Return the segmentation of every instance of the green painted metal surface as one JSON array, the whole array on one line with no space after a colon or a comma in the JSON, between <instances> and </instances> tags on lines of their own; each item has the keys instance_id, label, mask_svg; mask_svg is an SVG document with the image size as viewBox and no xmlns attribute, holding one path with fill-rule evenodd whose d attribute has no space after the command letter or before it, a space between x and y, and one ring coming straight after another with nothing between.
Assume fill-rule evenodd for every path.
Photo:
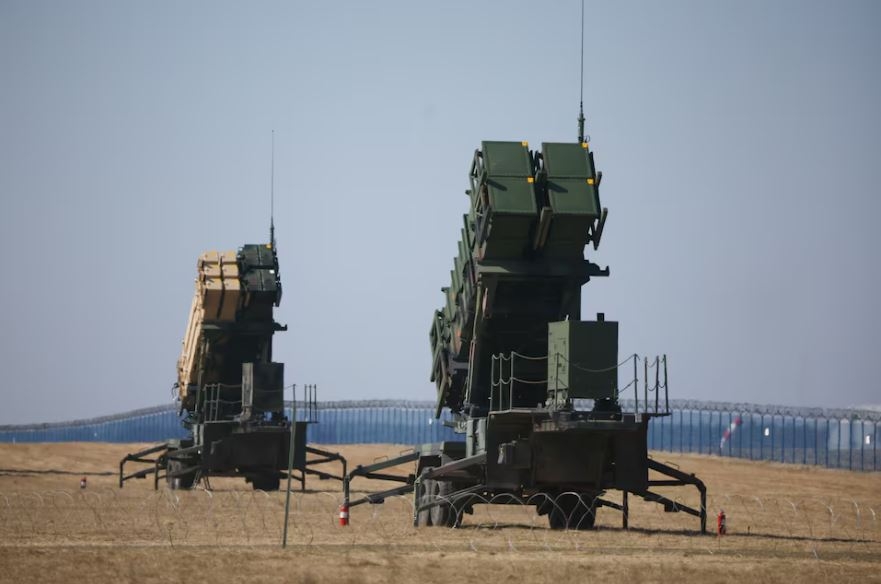
<instances>
[{"instance_id":1,"label":"green painted metal surface","mask_svg":"<svg viewBox=\"0 0 881 584\"><path fill-rule=\"evenodd\" d=\"M618 379L617 371L618 355L618 323L610 321L561 321L548 323L548 349L547 372L549 394L556 396L556 401L563 401L567 399L610 399L617 397Z\"/></svg>"},{"instance_id":2,"label":"green painted metal surface","mask_svg":"<svg viewBox=\"0 0 881 584\"><path fill-rule=\"evenodd\" d=\"M447 406L454 412L485 413L501 390L493 380L493 356L514 352L548 359L547 323L563 320L581 320L581 286L592 277L608 275L608 271L585 259L584 252L587 243L598 244L605 215L599 203L599 179L595 171L592 155L586 144L545 143L536 151L530 151L527 142L484 141L474 155L469 172L470 207L459 235L448 287L444 287L445 304L434 314L430 331L432 358L432 379L438 387L437 413ZM521 383L507 384L508 401L533 407L547 401L547 361L518 360Z\"/></svg>"}]
</instances>

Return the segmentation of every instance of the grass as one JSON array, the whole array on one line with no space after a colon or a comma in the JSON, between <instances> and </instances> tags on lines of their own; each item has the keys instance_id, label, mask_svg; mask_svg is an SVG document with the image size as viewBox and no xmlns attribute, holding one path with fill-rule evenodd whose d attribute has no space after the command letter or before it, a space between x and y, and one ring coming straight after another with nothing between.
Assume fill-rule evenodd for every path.
<instances>
[{"instance_id":1,"label":"grass","mask_svg":"<svg viewBox=\"0 0 881 584\"><path fill-rule=\"evenodd\" d=\"M532 506L479 506L460 529L415 529L411 524L412 507L408 497L391 498L383 505L353 507L349 528L338 527L336 512L340 497L339 483L312 480L308 492L293 495L288 549L280 549L284 494L249 491L243 480L213 480L214 492L153 490L151 481L133 481L120 491L113 476L90 476L88 488L80 491L78 475L13 473L0 476L0 582L84 581L149 582L199 580L266 582L447 582L463 578L489 582L556 582L567 580L638 583L679 581L730 582L881 581L881 475L667 453L655 455L701 477L708 485L711 516L724 507L728 518L729 536L697 536L697 519L631 498L631 530L622 530L620 513L607 509L600 510L595 532L562 532L547 530L547 519L536 515ZM2 468L63 470L76 473L113 470L120 457L138 446L98 444L0 445ZM396 446L352 446L339 449L353 464L370 462L378 455L399 452ZM698 504L695 489L671 489L664 492L690 505ZM355 482L352 488L364 490L369 484Z\"/></svg>"}]
</instances>

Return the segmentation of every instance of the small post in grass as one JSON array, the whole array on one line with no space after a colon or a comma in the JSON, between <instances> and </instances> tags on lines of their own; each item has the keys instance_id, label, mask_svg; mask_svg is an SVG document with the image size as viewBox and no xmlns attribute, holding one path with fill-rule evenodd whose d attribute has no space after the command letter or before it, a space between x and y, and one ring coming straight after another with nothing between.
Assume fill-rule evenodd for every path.
<instances>
[{"instance_id":1,"label":"small post in grass","mask_svg":"<svg viewBox=\"0 0 881 584\"><path fill-rule=\"evenodd\" d=\"M285 506L283 535L282 548L285 548L287 543L288 525L290 503L292 474L294 457L296 426L296 383L292 387L292 401L290 427L290 435L287 484Z\"/></svg>"}]
</instances>

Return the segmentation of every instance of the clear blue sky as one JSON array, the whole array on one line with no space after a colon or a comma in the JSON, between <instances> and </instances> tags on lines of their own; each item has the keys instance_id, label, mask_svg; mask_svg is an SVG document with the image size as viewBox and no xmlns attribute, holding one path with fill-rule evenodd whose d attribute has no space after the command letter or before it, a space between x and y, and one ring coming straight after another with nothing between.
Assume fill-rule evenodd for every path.
<instances>
[{"instance_id":1,"label":"clear blue sky","mask_svg":"<svg viewBox=\"0 0 881 584\"><path fill-rule=\"evenodd\" d=\"M291 327L276 339L276 359L286 362L286 382L318 383L322 399L400 398L432 399L427 331L455 254L470 158L481 140L572 141L577 133L579 1L551 2L151 2L0 0L0 241L4 253L0 299L2 398L0 423L50 421L167 403L189 308L197 254L267 239L271 130L276 134L276 220L285 294L277 319ZM611 266L612 276L584 288L585 316L600 310L621 323L621 351L669 354L672 397L841 407L879 402L881 200L877 172L881 159L881 2L747 1L587 3L585 109L610 218L596 262Z\"/></svg>"}]
</instances>

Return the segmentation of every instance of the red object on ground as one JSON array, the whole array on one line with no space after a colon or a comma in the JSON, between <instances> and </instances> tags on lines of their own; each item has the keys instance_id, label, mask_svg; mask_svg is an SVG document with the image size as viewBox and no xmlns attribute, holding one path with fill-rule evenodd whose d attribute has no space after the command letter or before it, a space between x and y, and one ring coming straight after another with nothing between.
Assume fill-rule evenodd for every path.
<instances>
[{"instance_id":1,"label":"red object on ground","mask_svg":"<svg viewBox=\"0 0 881 584\"><path fill-rule=\"evenodd\" d=\"M727 531L726 522L726 516L724 510L720 510L720 511L717 517L717 534L720 536L725 535Z\"/></svg>"},{"instance_id":2,"label":"red object on ground","mask_svg":"<svg viewBox=\"0 0 881 584\"><path fill-rule=\"evenodd\" d=\"M342 504L339 509L339 526L349 526L349 509L347 504Z\"/></svg>"}]
</instances>

